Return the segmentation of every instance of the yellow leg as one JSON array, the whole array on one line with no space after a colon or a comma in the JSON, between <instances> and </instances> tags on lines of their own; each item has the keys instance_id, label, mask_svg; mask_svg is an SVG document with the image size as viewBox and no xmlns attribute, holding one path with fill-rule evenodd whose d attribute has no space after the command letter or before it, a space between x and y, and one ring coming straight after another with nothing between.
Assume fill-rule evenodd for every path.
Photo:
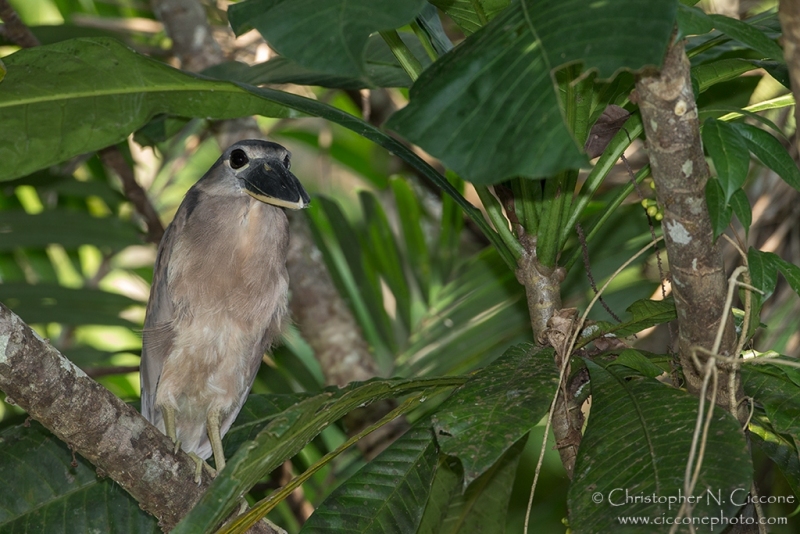
<instances>
[{"instance_id":1,"label":"yellow leg","mask_svg":"<svg viewBox=\"0 0 800 534\"><path fill-rule=\"evenodd\" d=\"M211 444L216 466L216 472L219 473L225 466L225 462L224 451L221 443L219 410L212 409L207 416L207 431Z\"/></svg>"},{"instance_id":2,"label":"yellow leg","mask_svg":"<svg viewBox=\"0 0 800 534\"><path fill-rule=\"evenodd\" d=\"M165 404L160 406L164 422L166 434L173 442L175 444L174 453L177 453L180 448L180 443L177 438L175 419L175 413L173 407L170 405Z\"/></svg>"}]
</instances>

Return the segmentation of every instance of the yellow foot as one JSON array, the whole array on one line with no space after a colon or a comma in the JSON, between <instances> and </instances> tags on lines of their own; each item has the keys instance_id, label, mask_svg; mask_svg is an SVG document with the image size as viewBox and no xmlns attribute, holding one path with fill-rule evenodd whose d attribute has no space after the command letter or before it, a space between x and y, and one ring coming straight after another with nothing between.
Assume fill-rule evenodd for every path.
<instances>
[{"instance_id":1,"label":"yellow foot","mask_svg":"<svg viewBox=\"0 0 800 534\"><path fill-rule=\"evenodd\" d=\"M188 454L196 464L195 475L194 482L199 485L201 482L201 476L203 468L205 468L207 472L212 478L216 477L217 472L206 462L194 453L190 452Z\"/></svg>"}]
</instances>

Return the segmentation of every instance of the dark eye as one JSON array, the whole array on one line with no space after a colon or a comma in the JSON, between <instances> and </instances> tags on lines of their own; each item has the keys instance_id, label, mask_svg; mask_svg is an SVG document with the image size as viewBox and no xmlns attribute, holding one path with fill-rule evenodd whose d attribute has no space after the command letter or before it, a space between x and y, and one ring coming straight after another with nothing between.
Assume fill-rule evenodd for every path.
<instances>
[{"instance_id":1,"label":"dark eye","mask_svg":"<svg viewBox=\"0 0 800 534\"><path fill-rule=\"evenodd\" d=\"M233 169L238 169L243 167L250 161L244 151L240 149L235 149L237 150L232 151L230 158L230 164Z\"/></svg>"},{"instance_id":2,"label":"dark eye","mask_svg":"<svg viewBox=\"0 0 800 534\"><path fill-rule=\"evenodd\" d=\"M291 162L290 157L291 156L287 155L284 160L284 164L286 169L289 170L291 166Z\"/></svg>"}]
</instances>

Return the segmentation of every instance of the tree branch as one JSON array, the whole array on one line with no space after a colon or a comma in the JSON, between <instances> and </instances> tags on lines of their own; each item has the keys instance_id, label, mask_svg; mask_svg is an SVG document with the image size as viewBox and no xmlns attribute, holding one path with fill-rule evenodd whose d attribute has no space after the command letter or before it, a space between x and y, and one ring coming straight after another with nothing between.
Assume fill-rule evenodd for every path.
<instances>
[{"instance_id":1,"label":"tree branch","mask_svg":"<svg viewBox=\"0 0 800 534\"><path fill-rule=\"evenodd\" d=\"M663 226L678 316L679 334L679 356L688 390L696 394L700 392L704 373L694 365L691 352L697 346L712 350L719 324L725 312L727 281L719 246L714 242L712 228L705 198L705 188L709 173L700 138L698 116L690 78L690 66L682 42L671 45L660 73L640 77L635 86L647 140L647 147L659 204L664 208ZM732 320L729 316L720 348L720 354L732 355L737 344ZM728 373L733 372L727 364L719 381L721 391L717 396L718 402L727 410L735 413L736 406L729 406L732 396L727 393ZM735 379L735 399L742 397L740 379L737 372Z\"/></svg>"},{"instance_id":2,"label":"tree branch","mask_svg":"<svg viewBox=\"0 0 800 534\"><path fill-rule=\"evenodd\" d=\"M17 404L60 439L108 475L132 496L144 510L156 517L163 531L169 531L191 510L210 484L210 478L204 473L200 483L195 482L195 462L183 451L174 452L174 445L169 438L148 422L135 410L89 377L44 340L4 305L0 302L0 387L7 395L6 402ZM260 523L252 532L274 533L266 524Z\"/></svg>"},{"instance_id":3,"label":"tree branch","mask_svg":"<svg viewBox=\"0 0 800 534\"><path fill-rule=\"evenodd\" d=\"M147 228L147 241L159 245L165 230L158 214L149 199L145 191L136 180L133 170L125 160L120 150L115 145L99 151L99 156L104 165L110 168L120 177L123 187L123 192L125 196L133 205L136 210L144 220Z\"/></svg>"},{"instance_id":4,"label":"tree branch","mask_svg":"<svg viewBox=\"0 0 800 534\"><path fill-rule=\"evenodd\" d=\"M0 0L0 19L4 22L3 33L5 38L23 48L39 47L40 43L27 26L23 23L14 9L7 0Z\"/></svg>"}]
</instances>

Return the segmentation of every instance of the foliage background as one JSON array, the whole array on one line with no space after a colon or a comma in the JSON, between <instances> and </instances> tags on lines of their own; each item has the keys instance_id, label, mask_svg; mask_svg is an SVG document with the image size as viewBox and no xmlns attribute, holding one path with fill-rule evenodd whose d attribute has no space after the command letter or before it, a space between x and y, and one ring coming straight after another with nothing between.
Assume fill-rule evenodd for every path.
<instances>
[{"instance_id":1,"label":"foliage background","mask_svg":"<svg viewBox=\"0 0 800 534\"><path fill-rule=\"evenodd\" d=\"M372 142L335 123L317 118L285 118L277 111L274 118L257 117L262 133L293 151L293 169L316 199L307 216L335 283L355 314L383 376L417 377L464 374L489 365L512 345L532 340L523 291L483 233L450 200L403 162ZM137 402L141 326L156 247L143 242L144 227L115 175L96 155L91 154L0 184L0 299L84 370L121 398ZM270 83L357 116L363 115L363 79L393 87L370 90L369 103L375 121L405 105L411 80L377 39L365 72L358 66L318 66L350 75L341 78L287 61L271 61L268 69L229 63L211 68L208 75L255 84ZM164 222L170 220L188 187L212 165L220 153L210 120L164 118L151 122L120 147ZM76 37L115 37L150 57L171 63L170 41L149 5L133 1L67 0L33 0L11 2L44 45ZM701 121L789 94L779 68L767 65L757 71L750 62L764 57L731 41L693 56L696 66L713 65L705 79L697 69ZM752 210L747 243L800 265L797 191L756 160L747 163L745 188ZM599 286L630 255L650 240L650 227L639 202L652 194L645 186L630 195L588 245L592 274ZM291 328L268 368L263 366L253 391L277 403L282 395L323 390L324 374L297 328ZM19 409L1 404L4 449L2 464L12 474L20 462L44 478L52 468L42 457L63 462L64 446L42 431L24 432L18 426L26 417ZM792 357L800 356L800 304L783 279L763 310L756 345ZM532 524L542 531L561 531L566 514L568 480L550 444L532 513ZM653 254L625 269L603 296L609 308L626 320L625 310L636 301L661 294L658 260ZM511 492L508 514L499 515L507 530L520 531L543 431L540 424L523 444L518 463L501 481ZM273 53L254 31L235 39L226 26L225 5L207 4L207 14L229 59L259 64ZM364 463L355 450L326 465L303 486L305 500L317 506L339 482ZM565 304L583 309L593 294L581 265L578 241L570 235L561 259L572 263L561 291ZM347 439L342 427L331 426L291 460L298 473ZM585 223L605 209L629 180L624 164L617 164L581 217ZM72 476L85 483L84 504L99 498L126 500L123 491L98 485L90 467L81 461ZM778 496L798 489L758 451L755 476ZM639 334L635 347L658 352L671 340L668 328L662 326ZM777 105L761 114L788 137L796 129L789 107ZM482 23L458 19L458 10L450 10L444 30L457 43ZM269 517L293 531L299 528L297 511L284 502ZM153 530L153 524L136 515L114 518L120 531ZM91 505L67 502L58 487L52 487L48 507L82 508L91 519ZM639 141L625 152L635 172L646 163ZM473 186L448 176L474 205L481 204ZM487 19L504 7L504 2L482 2ZM408 415L412 422L422 418L440 399ZM477 169L471 179L486 183L493 169ZM275 483L266 480L251 496L264 497ZM232 431L225 444L232 451L244 440ZM589 318L611 322L609 314L597 307ZM395 118L396 130L413 140L414 133ZM773 6L766 2L746 9L766 13ZM259 412L244 410L241 428ZM728 265L738 261L734 250L725 250ZM0 58L17 50L4 42ZM417 48L417 56L425 65L429 55ZM768 516L787 515L791 510L775 509ZM27 516L7 514L8 521ZM34 491L40 486L19 482ZM0 502L14 501L8 493Z\"/></svg>"}]
</instances>

